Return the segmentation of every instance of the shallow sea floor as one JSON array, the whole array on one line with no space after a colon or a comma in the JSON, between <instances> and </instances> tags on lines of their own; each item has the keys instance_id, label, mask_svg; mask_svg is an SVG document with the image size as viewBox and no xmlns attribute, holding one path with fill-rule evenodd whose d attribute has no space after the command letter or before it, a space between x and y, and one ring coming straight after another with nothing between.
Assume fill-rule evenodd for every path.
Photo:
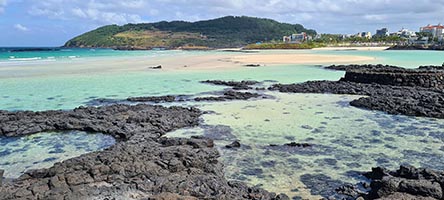
<instances>
[{"instance_id":1,"label":"shallow sea floor","mask_svg":"<svg viewBox=\"0 0 444 200\"><path fill-rule=\"evenodd\" d=\"M51 167L55 163L71 158L79 156L83 154L102 150L114 144L116 140L111 136L106 135L99 133L89 133L78 131L71 131L67 132L50 132L34 134L29 136L8 138L4 137L0 137L0 169L5 170L4 178L16 178L23 174L27 170L34 169L47 168Z\"/></svg>"},{"instance_id":2,"label":"shallow sea floor","mask_svg":"<svg viewBox=\"0 0 444 200\"><path fill-rule=\"evenodd\" d=\"M231 179L245 181L253 185L257 185L274 192L283 192L296 199L301 198L308 198L319 199L319 196L328 197L334 194L334 189L346 183L354 184L367 180L358 173L368 171L373 167L381 166L393 169L404 163L420 167L430 167L434 169L444 170L444 144L444 120L389 115L384 113L364 110L349 106L349 101L359 97L353 96L306 94L290 94L270 93L275 99L248 101L241 101L222 103L209 103L198 107L204 110L216 112L204 115L205 126L191 129L184 129L168 134L169 137L177 136L188 137L192 135L206 135L219 139L217 143L222 154L222 160L226 166L226 176ZM271 147L270 144L282 145L289 142L308 143L314 146L305 148L297 147ZM240 140L242 148L233 150L223 147L235 140Z\"/></svg>"}]
</instances>

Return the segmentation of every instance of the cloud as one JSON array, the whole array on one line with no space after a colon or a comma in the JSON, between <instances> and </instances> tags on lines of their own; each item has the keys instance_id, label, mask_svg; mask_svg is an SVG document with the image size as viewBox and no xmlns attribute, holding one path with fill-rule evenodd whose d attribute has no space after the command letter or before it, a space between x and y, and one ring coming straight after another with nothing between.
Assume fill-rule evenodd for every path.
<instances>
[{"instance_id":1,"label":"cloud","mask_svg":"<svg viewBox=\"0 0 444 200\"><path fill-rule=\"evenodd\" d=\"M0 14L3 13L5 8L7 4L7 1L5 0L0 0Z\"/></svg>"},{"instance_id":2,"label":"cloud","mask_svg":"<svg viewBox=\"0 0 444 200\"><path fill-rule=\"evenodd\" d=\"M137 0L129 0L124 2L113 0L109 1L99 0L43 0L34 2L28 11L29 15L46 17L52 19L75 20L80 20L92 22L98 24L122 24L138 22L142 22L142 19L138 13L144 13L136 10L141 10L147 1Z\"/></svg>"},{"instance_id":3,"label":"cloud","mask_svg":"<svg viewBox=\"0 0 444 200\"><path fill-rule=\"evenodd\" d=\"M25 32L30 30L27 28L27 27L20 24L15 24L14 27L16 30Z\"/></svg>"},{"instance_id":4,"label":"cloud","mask_svg":"<svg viewBox=\"0 0 444 200\"><path fill-rule=\"evenodd\" d=\"M99 25L110 24L121 24L151 21L172 20L181 20L194 21L219 17L229 15L243 15L270 18L289 23L300 23L323 32L346 32L363 31L389 25L410 26L415 28L421 24L444 22L444 1L419 0L292 0L162 0L35 0L27 0L27 12L33 16L38 16L55 20L76 20L82 23ZM5 0L0 0L0 8L5 4Z\"/></svg>"}]
</instances>

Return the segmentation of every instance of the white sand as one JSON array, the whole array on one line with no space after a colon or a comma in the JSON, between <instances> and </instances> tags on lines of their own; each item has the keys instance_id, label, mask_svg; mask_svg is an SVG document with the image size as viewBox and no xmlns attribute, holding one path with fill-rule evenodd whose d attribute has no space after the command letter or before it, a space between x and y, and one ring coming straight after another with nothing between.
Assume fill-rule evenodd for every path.
<instances>
[{"instance_id":1,"label":"white sand","mask_svg":"<svg viewBox=\"0 0 444 200\"><path fill-rule=\"evenodd\" d=\"M381 51L385 50L389 48L389 46L384 46L386 47L331 47L315 48L312 50L327 50L332 51L330 50L339 51L353 50L364 51Z\"/></svg>"},{"instance_id":2,"label":"white sand","mask_svg":"<svg viewBox=\"0 0 444 200\"><path fill-rule=\"evenodd\" d=\"M289 64L332 64L361 63L371 61L375 59L371 57L357 56L327 55L311 54L309 50L273 50L269 51L262 51L254 53L234 53L226 54L215 51L211 53L201 55L191 54L193 53L170 56L162 56L153 58L139 57L124 57L88 58L84 59L30 64L25 63L18 65L4 66L0 66L0 78L53 75L64 74L84 74L106 72L116 72L139 71L154 70L149 68L151 67L162 65L162 71L193 70L201 70L230 69L242 67L247 64L259 64L269 66Z\"/></svg>"}]
</instances>

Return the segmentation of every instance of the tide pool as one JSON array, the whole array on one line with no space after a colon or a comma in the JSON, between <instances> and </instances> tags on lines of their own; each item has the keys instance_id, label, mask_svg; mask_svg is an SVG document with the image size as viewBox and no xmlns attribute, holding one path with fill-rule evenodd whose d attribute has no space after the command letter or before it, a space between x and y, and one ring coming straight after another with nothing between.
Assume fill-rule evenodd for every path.
<instances>
[{"instance_id":1,"label":"tide pool","mask_svg":"<svg viewBox=\"0 0 444 200\"><path fill-rule=\"evenodd\" d=\"M32 169L49 168L56 162L60 162L67 159L79 156L83 154L102 150L114 144L116 140L111 136L98 133L89 133L78 131L69 131L65 132L48 132L35 134L28 136L7 138L5 137L0 137L0 169L5 170L4 178L17 178L26 171Z\"/></svg>"}]
</instances>

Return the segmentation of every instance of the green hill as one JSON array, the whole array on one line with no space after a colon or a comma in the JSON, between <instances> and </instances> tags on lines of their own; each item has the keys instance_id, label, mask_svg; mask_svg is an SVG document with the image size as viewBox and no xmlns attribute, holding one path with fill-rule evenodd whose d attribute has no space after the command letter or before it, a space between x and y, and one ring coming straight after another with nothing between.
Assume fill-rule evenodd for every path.
<instances>
[{"instance_id":1,"label":"green hill","mask_svg":"<svg viewBox=\"0 0 444 200\"><path fill-rule=\"evenodd\" d=\"M121 26L114 25L104 26L76 37L66 42L65 47L92 47L148 49L155 47L159 47L174 48L186 46L202 46L214 48L233 47L238 47L257 42L264 42L274 40L281 40L283 35L289 35L295 33L306 32L312 35L317 33L313 30L305 29L302 25L296 24L281 23L274 20L249 17L237 17L230 16L211 20L194 22L176 21L168 22L164 21L156 23L128 24Z\"/></svg>"}]
</instances>

